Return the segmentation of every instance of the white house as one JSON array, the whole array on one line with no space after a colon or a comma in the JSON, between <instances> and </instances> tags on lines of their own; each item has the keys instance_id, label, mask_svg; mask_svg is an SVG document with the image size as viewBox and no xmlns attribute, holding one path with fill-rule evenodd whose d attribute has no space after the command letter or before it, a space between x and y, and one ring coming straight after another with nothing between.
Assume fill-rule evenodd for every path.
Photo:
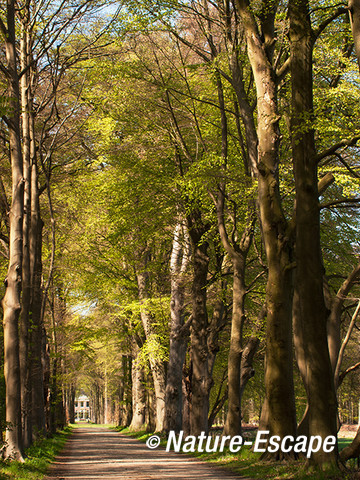
<instances>
[{"instance_id":1,"label":"white house","mask_svg":"<svg viewBox=\"0 0 360 480\"><path fill-rule=\"evenodd\" d=\"M91 418L91 414L90 401L89 397L83 394L82 394L75 398L75 421L79 421L90 420Z\"/></svg>"}]
</instances>

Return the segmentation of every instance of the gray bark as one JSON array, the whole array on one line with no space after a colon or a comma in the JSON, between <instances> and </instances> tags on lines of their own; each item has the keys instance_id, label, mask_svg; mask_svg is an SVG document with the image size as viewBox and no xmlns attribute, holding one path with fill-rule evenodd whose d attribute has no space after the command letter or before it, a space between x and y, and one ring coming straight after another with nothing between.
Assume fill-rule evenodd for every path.
<instances>
[{"instance_id":1,"label":"gray bark","mask_svg":"<svg viewBox=\"0 0 360 480\"><path fill-rule=\"evenodd\" d=\"M165 370L163 361L154 350L149 353L149 361L154 385L156 409L156 431L162 431L164 426L165 406L165 390L166 386L165 381ZM147 261L148 263L148 252L146 249L142 254L142 259L138 267L136 274L138 286L139 299L141 306L141 310L140 314L145 334L147 340L151 340L151 336L156 335L154 328L154 319L148 307L147 303L149 299L148 282Z\"/></svg>"},{"instance_id":2,"label":"gray bark","mask_svg":"<svg viewBox=\"0 0 360 480\"><path fill-rule=\"evenodd\" d=\"M189 333L189 329L184 328L184 308L185 286L185 275L189 260L189 242L184 227L179 224L175 228L172 252L170 263L171 285L171 314L170 337L169 358L165 398L165 415L164 430L179 432L182 428L182 410L183 406L182 387L182 373L185 357Z\"/></svg>"},{"instance_id":3,"label":"gray bark","mask_svg":"<svg viewBox=\"0 0 360 480\"><path fill-rule=\"evenodd\" d=\"M5 456L23 460L23 448L21 414L20 368L19 353L19 318L21 307L21 295L23 240L23 207L24 197L23 162L20 139L20 101L19 80L17 71L15 25L15 0L7 0L7 27L1 22L0 26L5 40L6 64L6 73L8 84L8 101L10 116L6 119L9 131L10 153L12 176L12 199L9 218L10 231L9 248L9 266L5 282L6 290L2 301L3 311L4 337L4 369L6 389L6 421L8 426L6 430L6 447Z\"/></svg>"},{"instance_id":4,"label":"gray bark","mask_svg":"<svg viewBox=\"0 0 360 480\"><path fill-rule=\"evenodd\" d=\"M135 431L145 430L145 418L146 396L145 388L144 384L145 380L144 369L139 363L138 354L139 348L134 341L133 350L132 375L132 417L129 429Z\"/></svg>"}]
</instances>

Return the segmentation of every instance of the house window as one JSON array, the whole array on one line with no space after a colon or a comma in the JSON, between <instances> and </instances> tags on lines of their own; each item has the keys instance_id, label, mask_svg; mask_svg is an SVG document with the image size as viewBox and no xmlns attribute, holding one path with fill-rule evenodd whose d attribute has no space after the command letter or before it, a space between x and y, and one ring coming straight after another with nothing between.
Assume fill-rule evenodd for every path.
<instances>
[{"instance_id":1,"label":"house window","mask_svg":"<svg viewBox=\"0 0 360 480\"><path fill-rule=\"evenodd\" d=\"M82 404L85 402L81 401L80 403L80 407L81 407L85 406Z\"/></svg>"},{"instance_id":2,"label":"house window","mask_svg":"<svg viewBox=\"0 0 360 480\"><path fill-rule=\"evenodd\" d=\"M89 401L86 402L86 407L89 407Z\"/></svg>"}]
</instances>

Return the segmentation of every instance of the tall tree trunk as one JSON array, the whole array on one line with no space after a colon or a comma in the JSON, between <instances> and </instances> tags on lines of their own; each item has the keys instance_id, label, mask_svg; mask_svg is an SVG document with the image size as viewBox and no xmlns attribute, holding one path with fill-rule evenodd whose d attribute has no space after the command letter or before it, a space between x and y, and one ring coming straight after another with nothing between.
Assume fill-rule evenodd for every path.
<instances>
[{"instance_id":1,"label":"tall tree trunk","mask_svg":"<svg viewBox=\"0 0 360 480\"><path fill-rule=\"evenodd\" d=\"M273 33L277 1L270 4L262 25L263 37L259 32L254 14L248 0L236 0L236 8L243 23L249 58L255 82L257 94L258 132L258 161L257 165L258 193L261 226L268 264L268 278L266 290L267 317L265 378L267 421L270 435L287 436L296 434L296 420L295 401L292 366L292 303L293 283L292 272L293 250L289 228L282 209L278 175L280 134L275 75L271 63L271 46L274 42Z\"/></svg>"},{"instance_id":2,"label":"tall tree trunk","mask_svg":"<svg viewBox=\"0 0 360 480\"><path fill-rule=\"evenodd\" d=\"M35 179L32 186L32 196L35 197L35 207L32 207L31 233L30 244L30 252L32 268L33 287L32 291L31 308L32 332L31 336L32 354L31 352L32 398L33 434L35 438L39 435L43 435L46 433L45 412L44 387L42 350L44 330L43 323L41 317L42 295L42 287L41 289L42 277L41 247L42 241L42 222L39 215L39 211L37 182Z\"/></svg>"},{"instance_id":3,"label":"tall tree trunk","mask_svg":"<svg viewBox=\"0 0 360 480\"><path fill-rule=\"evenodd\" d=\"M128 355L122 355L121 367L122 375L119 395L120 399L119 425L124 426L130 425L132 416L131 407L132 378L132 357Z\"/></svg>"},{"instance_id":4,"label":"tall tree trunk","mask_svg":"<svg viewBox=\"0 0 360 480\"><path fill-rule=\"evenodd\" d=\"M138 357L139 347L134 340L133 347L132 377L132 419L129 428L130 430L137 431L145 429L145 418L146 396L145 388L144 384L145 380L144 370L142 366L140 365Z\"/></svg>"},{"instance_id":5,"label":"tall tree trunk","mask_svg":"<svg viewBox=\"0 0 360 480\"><path fill-rule=\"evenodd\" d=\"M244 280L245 270L245 265L244 258L234 258L232 262L234 270L233 281L233 305L231 329L230 346L228 360L228 412L224 429L226 435L234 436L241 434L241 400L240 389L241 367L241 362L243 343L243 328L245 312L244 309L245 291L246 292Z\"/></svg>"},{"instance_id":6,"label":"tall tree trunk","mask_svg":"<svg viewBox=\"0 0 360 480\"><path fill-rule=\"evenodd\" d=\"M298 298L298 313L302 331L306 365L306 389L308 396L309 435L320 435L324 440L328 435L337 435L337 403L327 341L327 333L326 326L328 314L324 299L323 282L324 269L322 263L320 239L320 213L318 195L317 162L314 133L312 126L313 110L312 59L313 39L308 0L291 0L289 5L292 91L292 146L296 193L296 286ZM325 452L321 449L313 454L310 460L320 465L337 462L337 447L331 452Z\"/></svg>"},{"instance_id":7,"label":"tall tree trunk","mask_svg":"<svg viewBox=\"0 0 360 480\"><path fill-rule=\"evenodd\" d=\"M21 308L21 294L23 241L22 237L23 229L23 210L24 194L23 161L21 148L20 121L20 101L19 80L17 70L15 29L15 0L7 0L7 28L1 23L2 34L5 40L6 60L6 71L8 83L8 101L10 116L7 120L9 132L10 155L12 174L12 199L10 213L9 266L5 282L6 290L2 301L4 330L4 368L6 387L6 420L7 424L6 435L6 456L21 460L23 456L23 450L21 410L20 373L19 348L19 316Z\"/></svg>"},{"instance_id":8,"label":"tall tree trunk","mask_svg":"<svg viewBox=\"0 0 360 480\"><path fill-rule=\"evenodd\" d=\"M66 394L66 404L67 418L69 423L75 423L75 399L76 389L75 385L71 384L67 387Z\"/></svg>"},{"instance_id":9,"label":"tall tree trunk","mask_svg":"<svg viewBox=\"0 0 360 480\"><path fill-rule=\"evenodd\" d=\"M193 274L192 289L192 314L191 333L190 337L191 343L191 363L192 367L191 382L190 430L192 435L198 435L202 432L208 432L209 394L211 381L211 377L209 373L207 335L208 329L207 298L207 278L209 262L208 249L208 243L203 238L204 234L208 231L208 226L203 223L200 211L194 209L191 215L187 216L189 234L191 239L192 249L193 254L192 259Z\"/></svg>"},{"instance_id":10,"label":"tall tree trunk","mask_svg":"<svg viewBox=\"0 0 360 480\"><path fill-rule=\"evenodd\" d=\"M348 5L350 16L350 20L352 31L357 59L359 68L360 70L360 0L349 0Z\"/></svg>"},{"instance_id":11,"label":"tall tree trunk","mask_svg":"<svg viewBox=\"0 0 360 480\"><path fill-rule=\"evenodd\" d=\"M171 302L170 306L171 312L169 359L167 374L167 379L165 397L165 415L164 430L179 432L182 428L182 410L183 406L182 387L182 374L187 345L188 330L184 328L184 306L185 280L184 276L189 262L188 241L185 234L183 233L184 227L179 223L175 228L172 252L170 264L171 284Z\"/></svg>"},{"instance_id":12,"label":"tall tree trunk","mask_svg":"<svg viewBox=\"0 0 360 480\"><path fill-rule=\"evenodd\" d=\"M21 403L23 430L23 439L25 448L29 447L32 441L31 393L30 356L30 321L29 316L30 312L31 292L30 249L29 240L31 213L31 176L30 153L30 127L29 116L31 107L29 90L30 88L30 72L28 71L22 75L20 84L21 88L22 121L23 145L24 199L23 238L22 286L22 306L20 316L20 353ZM20 46L20 62L22 71L26 71L29 66L29 42L30 44L28 29L29 19L26 12L22 24L22 28Z\"/></svg>"},{"instance_id":13,"label":"tall tree trunk","mask_svg":"<svg viewBox=\"0 0 360 480\"><path fill-rule=\"evenodd\" d=\"M142 261L136 273L141 310L140 314L147 341L151 341L156 336L156 332L154 330L154 319L148 307L147 302L149 301L148 280L149 282L147 267L149 253L146 248L142 255ZM165 378L165 369L163 360L159 357L155 351L149 351L149 359L154 385L156 408L156 431L162 431L164 426L165 406L165 391L166 387Z\"/></svg>"},{"instance_id":14,"label":"tall tree trunk","mask_svg":"<svg viewBox=\"0 0 360 480\"><path fill-rule=\"evenodd\" d=\"M251 227L244 232L239 244L231 244L226 229L224 218L224 185L219 190L216 206L217 212L218 225L221 241L231 260L233 268L233 293L232 316L230 346L228 360L228 412L224 429L226 435L234 436L241 434L241 373L242 367L241 367L243 348L243 329L245 318L245 304L246 294L245 275L246 259L252 241L253 229Z\"/></svg>"},{"instance_id":15,"label":"tall tree trunk","mask_svg":"<svg viewBox=\"0 0 360 480\"><path fill-rule=\"evenodd\" d=\"M183 417L182 428L185 436L190 435L191 407L191 388L192 366L191 359L188 366L186 362L183 368L182 381L182 392L183 402L182 419Z\"/></svg>"},{"instance_id":16,"label":"tall tree trunk","mask_svg":"<svg viewBox=\"0 0 360 480\"><path fill-rule=\"evenodd\" d=\"M245 307L246 291L245 278L246 260L253 236L253 226L246 230L238 243L229 239L224 218L226 183L223 179L219 185L217 197L215 201L218 227L222 244L229 256L234 270L233 279L233 300L230 347L228 361L228 412L224 430L225 434L233 436L241 434L241 396L240 391L241 361L243 345L243 329L245 318ZM238 98L246 133L247 145L247 155L248 159L245 163L245 170L248 175L254 171L257 151L257 143L253 137L255 133L253 117L246 100L241 69L237 57L232 57L231 67L233 84ZM217 87L221 121L222 143L222 170L226 172L228 158L228 127L223 88L220 76L217 72ZM248 209L252 210L251 204Z\"/></svg>"}]
</instances>

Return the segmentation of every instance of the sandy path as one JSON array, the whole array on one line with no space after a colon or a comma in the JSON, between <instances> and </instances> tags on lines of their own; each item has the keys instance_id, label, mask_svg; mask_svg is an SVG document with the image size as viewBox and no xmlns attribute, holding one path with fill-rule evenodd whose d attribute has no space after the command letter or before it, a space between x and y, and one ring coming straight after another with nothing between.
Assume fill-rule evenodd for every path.
<instances>
[{"instance_id":1,"label":"sandy path","mask_svg":"<svg viewBox=\"0 0 360 480\"><path fill-rule=\"evenodd\" d=\"M241 478L224 470L184 455L167 452L163 449L150 450L141 442L105 428L76 428L68 441L64 450L52 467L46 480L97 480L101 479L118 480L237 480Z\"/></svg>"}]
</instances>

